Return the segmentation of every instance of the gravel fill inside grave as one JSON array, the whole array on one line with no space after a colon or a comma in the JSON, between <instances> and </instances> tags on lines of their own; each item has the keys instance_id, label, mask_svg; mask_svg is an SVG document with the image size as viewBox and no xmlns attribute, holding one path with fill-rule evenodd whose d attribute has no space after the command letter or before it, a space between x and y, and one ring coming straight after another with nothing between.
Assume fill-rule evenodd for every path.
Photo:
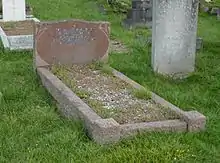
<instances>
[{"instance_id":1,"label":"gravel fill inside grave","mask_svg":"<svg viewBox=\"0 0 220 163\"><path fill-rule=\"evenodd\" d=\"M151 98L147 98L144 96L137 96L138 92L133 89L130 85L118 78L112 75L110 70L106 66L97 68L93 63L88 65L76 65L66 66L56 65L52 66L51 71L70 88L72 89L74 93L78 96L100 116L103 118L112 118L121 124L160 121L174 119L180 118L173 112L167 108L164 108L158 104L155 103Z\"/></svg>"},{"instance_id":2,"label":"gravel fill inside grave","mask_svg":"<svg viewBox=\"0 0 220 163\"><path fill-rule=\"evenodd\" d=\"M2 29L3 29L7 36L22 35L32 35L33 33L33 20L24 20L26 21L21 21L13 22L15 21L5 22L0 22L0 25Z\"/></svg>"}]
</instances>

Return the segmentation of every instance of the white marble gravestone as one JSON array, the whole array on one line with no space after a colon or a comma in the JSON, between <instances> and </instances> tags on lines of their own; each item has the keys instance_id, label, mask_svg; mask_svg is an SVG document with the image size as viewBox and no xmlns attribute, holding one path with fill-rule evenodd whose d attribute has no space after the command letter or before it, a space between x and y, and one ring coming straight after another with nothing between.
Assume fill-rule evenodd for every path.
<instances>
[{"instance_id":1,"label":"white marble gravestone","mask_svg":"<svg viewBox=\"0 0 220 163\"><path fill-rule=\"evenodd\" d=\"M176 77L186 77L190 73L194 71L195 60L196 46L197 25L198 15L198 10L199 0L153 0L153 17L152 40L152 65L155 72L165 75Z\"/></svg>"},{"instance_id":2,"label":"white marble gravestone","mask_svg":"<svg viewBox=\"0 0 220 163\"><path fill-rule=\"evenodd\" d=\"M2 4L3 8L2 7L3 13L3 21L19 21L26 20L26 13L25 4L25 0L2 0Z\"/></svg>"}]
</instances>

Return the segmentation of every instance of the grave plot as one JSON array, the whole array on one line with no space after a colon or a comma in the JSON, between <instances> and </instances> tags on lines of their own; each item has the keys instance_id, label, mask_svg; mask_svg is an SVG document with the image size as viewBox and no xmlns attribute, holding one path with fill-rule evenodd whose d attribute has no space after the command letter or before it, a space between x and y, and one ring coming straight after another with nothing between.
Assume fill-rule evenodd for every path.
<instances>
[{"instance_id":1,"label":"grave plot","mask_svg":"<svg viewBox=\"0 0 220 163\"><path fill-rule=\"evenodd\" d=\"M0 19L0 34L2 42L3 42L4 48L11 50L28 49L32 49L33 47L33 22L37 21L38 22L39 20L31 15L26 15L31 13L31 9L32 10L30 6L25 4L25 0L2 0L2 19Z\"/></svg>"},{"instance_id":2,"label":"grave plot","mask_svg":"<svg viewBox=\"0 0 220 163\"><path fill-rule=\"evenodd\" d=\"M29 35L33 34L33 22L29 20L24 20L26 21L10 22L0 22L0 25L3 31L4 31L7 36L22 35Z\"/></svg>"},{"instance_id":3,"label":"grave plot","mask_svg":"<svg viewBox=\"0 0 220 163\"><path fill-rule=\"evenodd\" d=\"M145 89L141 90L136 90L130 85L124 81L114 76L111 68L107 65L103 65L100 63L91 63L93 64L80 65L64 66L54 65L51 70L53 74L54 74L71 89L79 97L88 105L100 116L103 118L112 118L118 122L119 124L134 123L149 122L175 119L179 119L179 116L174 112L155 103L151 98L151 93Z\"/></svg>"},{"instance_id":4,"label":"grave plot","mask_svg":"<svg viewBox=\"0 0 220 163\"><path fill-rule=\"evenodd\" d=\"M196 111L192 111L186 112L173 105L154 93L146 89L121 73L110 67L106 64L108 56L108 52L110 43L109 38L109 23L105 22L90 22L78 20L67 20L69 21L49 22L43 22L35 23L35 35L34 63L34 67L40 78L43 84L48 91L54 98L58 104L59 112L66 117L76 119L80 119L84 124L88 134L95 142L102 144L116 142L123 138L137 134L139 132L148 132L152 131L161 132L184 132L188 131L192 132L197 131L204 130L206 121L206 117Z\"/></svg>"}]
</instances>

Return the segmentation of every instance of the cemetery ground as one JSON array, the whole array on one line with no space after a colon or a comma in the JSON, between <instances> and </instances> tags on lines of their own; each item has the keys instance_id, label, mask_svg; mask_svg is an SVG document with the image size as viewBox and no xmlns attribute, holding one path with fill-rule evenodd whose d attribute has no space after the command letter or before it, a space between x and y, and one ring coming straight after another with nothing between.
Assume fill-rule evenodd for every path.
<instances>
[{"instance_id":1,"label":"cemetery ground","mask_svg":"<svg viewBox=\"0 0 220 163\"><path fill-rule=\"evenodd\" d=\"M120 24L121 16L114 14L103 15L98 10L94 1L84 0L65 0L61 1L51 0L46 1L42 0L35 1L29 0L34 10L34 15L41 20L56 20L73 18L91 20L107 20L111 22L111 34L113 38L119 39L129 47L131 53L110 53L110 65L139 83L165 98L167 100L185 110L191 110L196 109L208 118L206 131L198 133L148 133L139 135L135 138L124 140L114 145L102 146L96 144L87 138L82 126L79 122L73 122L59 116L56 112L56 105L44 88L37 76L33 71L32 52L15 52L3 51L3 47L0 48L0 91L3 95L0 104L0 132L0 162L112 162L220 162L220 100L219 96L220 90L220 24L215 17L211 17L206 15L199 15L198 35L204 39L204 49L197 53L196 70L189 78L179 81L173 81L160 76L153 73L150 64L150 46L145 45L139 40L134 39L136 34L143 35L151 35L143 30L138 30L128 31L122 28Z\"/></svg>"}]
</instances>

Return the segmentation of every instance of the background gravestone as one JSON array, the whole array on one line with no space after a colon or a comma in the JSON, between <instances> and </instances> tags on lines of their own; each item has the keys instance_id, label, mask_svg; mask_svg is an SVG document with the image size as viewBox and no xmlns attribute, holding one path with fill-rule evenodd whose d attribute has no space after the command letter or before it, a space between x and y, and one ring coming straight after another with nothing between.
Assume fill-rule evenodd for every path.
<instances>
[{"instance_id":1,"label":"background gravestone","mask_svg":"<svg viewBox=\"0 0 220 163\"><path fill-rule=\"evenodd\" d=\"M70 21L50 22L40 22L35 24L35 55L38 55L41 59L49 64L52 64L58 62L62 64L82 63L86 63L98 59L107 59L108 55L109 43L109 23L105 22L92 22L76 20L68 20Z\"/></svg>"},{"instance_id":2,"label":"background gravestone","mask_svg":"<svg viewBox=\"0 0 220 163\"><path fill-rule=\"evenodd\" d=\"M132 0L132 9L128 11L128 13L127 17L123 22L123 26L130 28L138 26L145 26L149 28L151 28L152 24L152 1L154 0Z\"/></svg>"},{"instance_id":3,"label":"background gravestone","mask_svg":"<svg viewBox=\"0 0 220 163\"><path fill-rule=\"evenodd\" d=\"M22 21L26 19L26 13L25 0L2 0L3 19L5 21Z\"/></svg>"},{"instance_id":4,"label":"background gravestone","mask_svg":"<svg viewBox=\"0 0 220 163\"><path fill-rule=\"evenodd\" d=\"M153 5L154 9L153 9L152 48L152 64L154 71L162 74L177 77L185 77L190 73L194 71L195 60L196 46L197 25L198 17L198 10L199 0L154 0Z\"/></svg>"},{"instance_id":5,"label":"background gravestone","mask_svg":"<svg viewBox=\"0 0 220 163\"><path fill-rule=\"evenodd\" d=\"M212 15L216 15L218 20L220 16L220 1L218 0L214 0L210 1L200 0L201 1L200 4L200 11L208 13Z\"/></svg>"},{"instance_id":6,"label":"background gravestone","mask_svg":"<svg viewBox=\"0 0 220 163\"><path fill-rule=\"evenodd\" d=\"M126 19L122 22L123 26L129 28L134 28L138 26L147 27L148 29L152 29L153 8L153 0L132 0L132 9L128 11L128 15ZM203 48L203 41L201 37L197 37L196 49L199 50ZM150 38L146 38L143 36L138 36L136 37L140 40L144 40L142 42L144 41L144 44L147 44L152 42L151 40L151 36Z\"/></svg>"},{"instance_id":7,"label":"background gravestone","mask_svg":"<svg viewBox=\"0 0 220 163\"><path fill-rule=\"evenodd\" d=\"M33 11L32 7L28 4L26 2L26 8L25 6L26 10L26 17L29 16L30 16L34 13L32 13ZM3 10L2 9L2 0L0 0L0 19L2 19Z\"/></svg>"}]
</instances>

